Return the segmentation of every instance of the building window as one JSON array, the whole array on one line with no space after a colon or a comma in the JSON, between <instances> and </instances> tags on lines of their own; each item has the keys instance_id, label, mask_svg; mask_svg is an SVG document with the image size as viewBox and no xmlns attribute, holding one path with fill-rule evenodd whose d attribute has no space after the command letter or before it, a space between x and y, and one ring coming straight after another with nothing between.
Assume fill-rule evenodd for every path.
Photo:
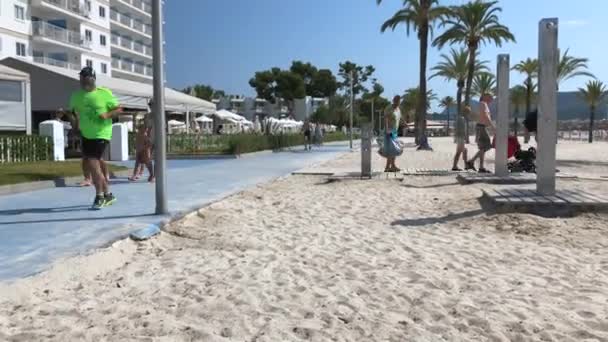
<instances>
[{"instance_id":1,"label":"building window","mask_svg":"<svg viewBox=\"0 0 608 342\"><path fill-rule=\"evenodd\" d=\"M26 48L25 44L17 42L16 45L16 52L17 56L26 56Z\"/></svg>"},{"instance_id":2,"label":"building window","mask_svg":"<svg viewBox=\"0 0 608 342\"><path fill-rule=\"evenodd\" d=\"M15 15L15 19L21 20L25 20L25 11L24 7L17 5L14 6Z\"/></svg>"},{"instance_id":3,"label":"building window","mask_svg":"<svg viewBox=\"0 0 608 342\"><path fill-rule=\"evenodd\" d=\"M91 12L92 6L91 7L91 2L87 0L86 2L85 0L85 5L88 12Z\"/></svg>"},{"instance_id":4,"label":"building window","mask_svg":"<svg viewBox=\"0 0 608 342\"><path fill-rule=\"evenodd\" d=\"M106 36L104 35L100 35L100 45L105 46L106 46Z\"/></svg>"},{"instance_id":5,"label":"building window","mask_svg":"<svg viewBox=\"0 0 608 342\"><path fill-rule=\"evenodd\" d=\"M105 7L101 6L99 8L99 17L104 18L106 17L106 11Z\"/></svg>"},{"instance_id":6,"label":"building window","mask_svg":"<svg viewBox=\"0 0 608 342\"><path fill-rule=\"evenodd\" d=\"M86 62L86 66L92 68L93 66L93 61L89 59L87 59Z\"/></svg>"},{"instance_id":7,"label":"building window","mask_svg":"<svg viewBox=\"0 0 608 342\"><path fill-rule=\"evenodd\" d=\"M0 80L0 101L21 102L23 98L22 93L22 84L20 81L4 80Z\"/></svg>"},{"instance_id":8,"label":"building window","mask_svg":"<svg viewBox=\"0 0 608 342\"><path fill-rule=\"evenodd\" d=\"M92 41L92 31L91 31L87 29L86 31L85 29L85 37L87 41Z\"/></svg>"},{"instance_id":9,"label":"building window","mask_svg":"<svg viewBox=\"0 0 608 342\"><path fill-rule=\"evenodd\" d=\"M107 64L105 63L101 63L101 71L103 74L107 74Z\"/></svg>"}]
</instances>

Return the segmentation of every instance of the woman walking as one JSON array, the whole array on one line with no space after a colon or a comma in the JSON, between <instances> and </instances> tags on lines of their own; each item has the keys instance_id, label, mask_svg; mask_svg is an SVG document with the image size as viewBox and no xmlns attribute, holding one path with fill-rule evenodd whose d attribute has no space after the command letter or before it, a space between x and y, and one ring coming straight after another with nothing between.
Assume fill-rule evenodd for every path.
<instances>
[{"instance_id":1,"label":"woman walking","mask_svg":"<svg viewBox=\"0 0 608 342\"><path fill-rule=\"evenodd\" d=\"M383 150L383 156L387 159L386 163L385 172L397 172L401 171L396 165L396 157L402 153L402 150L398 142L398 129L401 118L401 114L399 106L401 100L400 96L395 96L391 105L387 106L384 112L385 122L385 134Z\"/></svg>"}]
</instances>

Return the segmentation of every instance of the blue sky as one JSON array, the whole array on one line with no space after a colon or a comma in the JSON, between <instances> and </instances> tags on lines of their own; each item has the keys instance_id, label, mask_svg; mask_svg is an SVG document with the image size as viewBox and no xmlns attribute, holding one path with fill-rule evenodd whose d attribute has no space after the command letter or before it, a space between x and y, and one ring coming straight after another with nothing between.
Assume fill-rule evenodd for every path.
<instances>
[{"instance_id":1,"label":"blue sky","mask_svg":"<svg viewBox=\"0 0 608 342\"><path fill-rule=\"evenodd\" d=\"M328 68L337 71L338 63L347 59L363 65L374 64L379 82L384 85L386 97L401 93L406 89L417 85L419 62L418 42L415 35L407 36L404 28L381 34L379 28L401 5L402 0L386 0L378 7L375 0L182 0L166 2L165 15L166 27L168 82L174 88L196 83L210 84L231 94L255 95L248 82L255 72L277 66L285 69L295 60L309 61L321 68ZM503 9L500 19L516 35L517 43L504 45L500 48L493 46L482 46L481 57L489 61L494 70L497 53L510 53L512 65L527 57L537 57L538 22L541 18L556 17L560 18L559 44L561 49L570 48L570 55L590 58L590 70L601 80L608 82L608 61L605 44L607 29L602 24L608 11L608 1L602 0L501 0L500 5ZM437 78L430 81L430 87L441 97L455 94L455 84ZM587 81L584 77L565 82L560 90L575 90ZM429 51L429 68L437 63L441 52L431 47ZM517 72L511 72L511 85L519 83L524 79ZM458 4L464 0L442 0L443 4Z\"/></svg>"}]
</instances>

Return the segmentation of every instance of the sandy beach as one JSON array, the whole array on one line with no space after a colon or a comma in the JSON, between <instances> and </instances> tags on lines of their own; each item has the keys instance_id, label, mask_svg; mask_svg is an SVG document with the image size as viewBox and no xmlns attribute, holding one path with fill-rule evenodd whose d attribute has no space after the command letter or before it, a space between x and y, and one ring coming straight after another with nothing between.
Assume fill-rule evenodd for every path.
<instances>
[{"instance_id":1,"label":"sandy beach","mask_svg":"<svg viewBox=\"0 0 608 342\"><path fill-rule=\"evenodd\" d=\"M495 185L460 185L454 177L412 177L328 182L324 176L289 176L258 186L212 204L168 226L160 236L145 242L121 241L89 255L60 261L48 272L0 286L0 341L491 341L608 341L608 214L588 213L572 218L548 218L518 213L494 215L483 210L479 202L482 188ZM559 171L590 177L598 180L558 180L559 187L607 193L608 181L599 180L600 175L608 176L608 143L559 142L558 149ZM403 168L450 168L454 146L449 139L433 138L434 153L407 150L397 163ZM359 153L355 152L314 168L350 171L358 171ZM380 158L374 154L374 169L383 169Z\"/></svg>"}]
</instances>

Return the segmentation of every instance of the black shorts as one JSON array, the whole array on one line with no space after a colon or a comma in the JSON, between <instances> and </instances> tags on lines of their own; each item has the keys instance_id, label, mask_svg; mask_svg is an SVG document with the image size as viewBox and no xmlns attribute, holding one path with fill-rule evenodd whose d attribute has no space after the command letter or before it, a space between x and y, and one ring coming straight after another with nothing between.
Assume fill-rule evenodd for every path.
<instances>
[{"instance_id":1,"label":"black shorts","mask_svg":"<svg viewBox=\"0 0 608 342\"><path fill-rule=\"evenodd\" d=\"M101 160L110 141L103 139L89 139L82 137L82 150L83 158L88 159L96 159Z\"/></svg>"},{"instance_id":2,"label":"black shorts","mask_svg":"<svg viewBox=\"0 0 608 342\"><path fill-rule=\"evenodd\" d=\"M308 130L304 132L304 136L307 138L310 138L311 134L311 131Z\"/></svg>"}]
</instances>

